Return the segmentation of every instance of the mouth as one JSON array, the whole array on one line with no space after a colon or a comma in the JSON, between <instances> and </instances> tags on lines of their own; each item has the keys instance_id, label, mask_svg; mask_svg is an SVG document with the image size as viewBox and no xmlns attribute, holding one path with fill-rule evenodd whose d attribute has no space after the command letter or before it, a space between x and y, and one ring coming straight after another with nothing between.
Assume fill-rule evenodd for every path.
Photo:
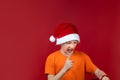
<instances>
[{"instance_id":1,"label":"mouth","mask_svg":"<svg viewBox=\"0 0 120 80\"><path fill-rule=\"evenodd\" d=\"M67 53L70 55L73 54L74 50L72 49L67 49Z\"/></svg>"}]
</instances>

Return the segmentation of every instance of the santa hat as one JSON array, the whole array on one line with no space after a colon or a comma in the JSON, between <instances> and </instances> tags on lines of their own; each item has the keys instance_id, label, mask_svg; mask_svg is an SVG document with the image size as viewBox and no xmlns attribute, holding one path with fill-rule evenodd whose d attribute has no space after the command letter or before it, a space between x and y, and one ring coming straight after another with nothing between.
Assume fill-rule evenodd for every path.
<instances>
[{"instance_id":1,"label":"santa hat","mask_svg":"<svg viewBox=\"0 0 120 80\"><path fill-rule=\"evenodd\" d=\"M58 26L55 31L53 35L51 35L49 39L51 42L55 42L56 40L56 45L57 45L73 40L78 40L76 41L80 42L80 37L76 28L72 23L63 23L59 25Z\"/></svg>"}]
</instances>

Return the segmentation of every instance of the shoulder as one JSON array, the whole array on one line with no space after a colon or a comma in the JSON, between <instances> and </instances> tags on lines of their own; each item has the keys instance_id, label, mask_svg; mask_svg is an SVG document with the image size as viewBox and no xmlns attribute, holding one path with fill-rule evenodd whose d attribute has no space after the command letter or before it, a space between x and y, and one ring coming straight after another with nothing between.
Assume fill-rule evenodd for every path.
<instances>
[{"instance_id":1,"label":"shoulder","mask_svg":"<svg viewBox=\"0 0 120 80\"><path fill-rule=\"evenodd\" d=\"M89 58L88 54L82 51L80 51L76 50L75 53L77 55L81 56L85 58Z\"/></svg>"},{"instance_id":2,"label":"shoulder","mask_svg":"<svg viewBox=\"0 0 120 80\"><path fill-rule=\"evenodd\" d=\"M76 54L83 55L84 56L88 56L85 52L76 50L75 53Z\"/></svg>"},{"instance_id":3,"label":"shoulder","mask_svg":"<svg viewBox=\"0 0 120 80\"><path fill-rule=\"evenodd\" d=\"M48 58L53 58L59 54L61 52L58 50L48 55Z\"/></svg>"}]
</instances>

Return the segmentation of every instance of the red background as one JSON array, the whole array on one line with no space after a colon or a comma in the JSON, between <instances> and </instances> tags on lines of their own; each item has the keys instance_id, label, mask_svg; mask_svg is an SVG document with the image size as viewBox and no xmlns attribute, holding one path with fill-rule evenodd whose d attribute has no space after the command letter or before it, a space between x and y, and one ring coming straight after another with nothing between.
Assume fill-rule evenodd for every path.
<instances>
[{"instance_id":1,"label":"red background","mask_svg":"<svg viewBox=\"0 0 120 80\"><path fill-rule=\"evenodd\" d=\"M46 0L1 0L0 3L0 80L46 80L46 78L44 74L44 70L45 60L48 55L55 50L59 48L59 47L54 46L54 44L50 43L48 39L51 34L56 26L57 25L62 22L71 22L77 26L81 37L81 42L78 46L77 48L87 53L98 67L104 70L111 78L111 80L120 80L119 73L120 75L120 63L119 65L120 57L120 22L120 1L114 0Z\"/></svg>"}]
</instances>

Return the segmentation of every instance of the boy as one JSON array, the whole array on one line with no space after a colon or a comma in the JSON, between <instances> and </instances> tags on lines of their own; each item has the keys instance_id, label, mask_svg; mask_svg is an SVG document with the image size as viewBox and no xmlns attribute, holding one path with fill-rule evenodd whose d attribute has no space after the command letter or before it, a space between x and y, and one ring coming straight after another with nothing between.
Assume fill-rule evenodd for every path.
<instances>
[{"instance_id":1,"label":"boy","mask_svg":"<svg viewBox=\"0 0 120 80\"><path fill-rule=\"evenodd\" d=\"M79 42L80 44L80 37L78 32L76 28L73 24L69 23L64 23L59 25L54 33L50 38L51 43L56 41L56 45L60 45L61 46L60 50L58 50L49 55L46 61L45 68L45 74L47 74L48 80L85 80L85 72L92 73L90 74L94 74L101 80L110 80L108 76L107 77L106 73L101 70L94 64L93 63L88 55L83 52L75 50L76 47Z\"/></svg>"}]
</instances>

